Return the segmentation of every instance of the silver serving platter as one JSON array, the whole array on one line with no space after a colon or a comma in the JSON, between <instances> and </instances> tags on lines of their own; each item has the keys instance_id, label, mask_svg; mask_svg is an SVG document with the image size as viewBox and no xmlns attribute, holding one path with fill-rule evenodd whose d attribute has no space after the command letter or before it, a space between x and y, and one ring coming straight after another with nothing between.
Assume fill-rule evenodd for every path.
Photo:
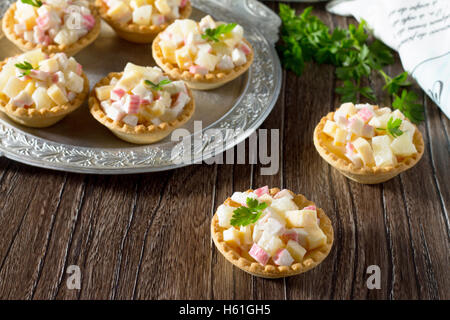
<instances>
[{"instance_id":1,"label":"silver serving platter","mask_svg":"<svg viewBox=\"0 0 450 320\"><path fill-rule=\"evenodd\" d=\"M212 91L195 91L196 111L191 120L184 126L199 142L190 144L171 141L170 136L158 143L142 146L129 144L117 138L90 115L87 103L52 127L41 129L28 128L14 123L5 114L0 114L0 154L8 158L34 166L72 172L104 174L124 174L167 170L187 165L182 159L186 148L191 148L192 163L197 163L230 148L243 141L258 128L267 117L275 104L281 88L281 66L274 47L278 37L278 29L280 22L278 16L258 1L254 0L193 0L193 19L199 19L207 13L222 21L234 21L244 26L247 38L255 49L255 61L247 73L225 86ZM155 65L151 55L151 45L135 45L118 38L110 27L103 23L101 34L93 44L78 54L76 58L84 67L92 88L97 81L113 71L122 71L127 62L131 62L142 65ZM0 33L0 60L19 54L19 50ZM225 139L219 142L215 135L209 135L207 129L217 129ZM0 4L0 15L3 15L12 0L2 0ZM202 120L202 130L194 131L194 120Z\"/></svg>"}]
</instances>

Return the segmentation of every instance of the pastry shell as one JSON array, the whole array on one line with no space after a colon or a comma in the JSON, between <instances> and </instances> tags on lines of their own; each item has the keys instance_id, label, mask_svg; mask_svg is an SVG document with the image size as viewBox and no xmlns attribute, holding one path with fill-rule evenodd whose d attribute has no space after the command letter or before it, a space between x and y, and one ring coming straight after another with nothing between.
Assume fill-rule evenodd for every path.
<instances>
[{"instance_id":1,"label":"pastry shell","mask_svg":"<svg viewBox=\"0 0 450 320\"><path fill-rule=\"evenodd\" d=\"M219 87L237 78L248 70L253 62L254 58L254 52L250 43L244 39L245 44L250 48L251 52L247 57L247 61L244 65L238 66L230 70L216 70L205 75L193 74L186 70L181 70L177 66L165 61L159 43L159 35L158 35L152 45L152 54L154 59L158 66L166 72L172 79L185 81L190 88L198 90L211 90Z\"/></svg>"},{"instance_id":2,"label":"pastry shell","mask_svg":"<svg viewBox=\"0 0 450 320\"><path fill-rule=\"evenodd\" d=\"M102 19L110 25L114 29L118 36L130 42L146 44L151 43L160 32L167 28L170 23L165 23L161 25L157 26L153 25L145 26L132 23L121 23L116 21L107 15L108 7L102 0L96 0L95 4ZM190 16L192 11L192 7L190 1L180 10L180 17L177 19L185 19Z\"/></svg>"},{"instance_id":3,"label":"pastry shell","mask_svg":"<svg viewBox=\"0 0 450 320\"><path fill-rule=\"evenodd\" d=\"M333 120L334 112L330 112L325 118L324 116L314 130L314 144L321 157L345 176L354 181L364 184L378 184L390 180L402 172L411 168L416 165L423 155L424 151L424 142L420 131L416 128L413 138L413 142L417 150L416 154L401 159L395 166L383 167L364 167L358 168L350 161L334 153L327 148L327 142L331 139L322 131L327 120ZM376 110L379 107L375 106Z\"/></svg>"},{"instance_id":4,"label":"pastry shell","mask_svg":"<svg viewBox=\"0 0 450 320\"><path fill-rule=\"evenodd\" d=\"M65 116L74 111L82 105L89 93L89 81L85 73L81 73L84 80L84 84L83 91L77 95L73 101L64 105L56 106L49 109L23 108L17 107L9 103L7 96L0 92L0 111L4 112L9 118L18 123L27 127L40 128L48 127L63 119ZM5 65L7 60L0 63L0 73Z\"/></svg>"},{"instance_id":5,"label":"pastry shell","mask_svg":"<svg viewBox=\"0 0 450 320\"><path fill-rule=\"evenodd\" d=\"M96 23L93 29L83 37L79 39L74 43L69 45L64 45L52 44L47 46L45 45L32 43L25 40L14 32L14 16L16 9L16 5L14 2L9 8L5 14L2 22L2 26L5 36L21 50L25 52L40 48L44 53L49 54L63 52L70 57L76 54L96 40L100 33L101 25L101 20L95 7L91 3L90 9L96 20Z\"/></svg>"},{"instance_id":6,"label":"pastry shell","mask_svg":"<svg viewBox=\"0 0 450 320\"><path fill-rule=\"evenodd\" d=\"M98 87L109 85L112 79L115 78L119 79L123 73L110 73L109 75L98 82L90 93L89 104L90 111L94 118L109 129L114 134L119 138L125 141L136 144L150 144L162 140L167 136L175 129L186 123L192 116L195 110L195 102L191 91L187 88L191 100L190 101L176 119L169 122L163 122L158 125L151 125L147 126L143 125L131 126L121 121L114 121L105 114L96 95L95 90Z\"/></svg>"},{"instance_id":7,"label":"pastry shell","mask_svg":"<svg viewBox=\"0 0 450 320\"><path fill-rule=\"evenodd\" d=\"M213 217L211 224L211 232L212 238L217 248L227 260L242 270L255 276L266 278L278 278L292 276L300 274L310 270L319 265L328 255L332 247L334 239L334 233L331 221L321 208L317 208L318 219L320 217L320 224L319 226L326 236L327 240L326 244L313 250L307 251L302 262L297 262L289 266L278 266L269 262L267 265L263 266L257 262L249 260L248 258L242 256L240 252L223 241L223 228L219 226L217 212ZM300 209L307 206L316 205L311 201L307 200L304 196L300 194L296 195L291 192L294 197L294 201ZM281 190L277 188L272 188L269 193L273 196Z\"/></svg>"}]
</instances>

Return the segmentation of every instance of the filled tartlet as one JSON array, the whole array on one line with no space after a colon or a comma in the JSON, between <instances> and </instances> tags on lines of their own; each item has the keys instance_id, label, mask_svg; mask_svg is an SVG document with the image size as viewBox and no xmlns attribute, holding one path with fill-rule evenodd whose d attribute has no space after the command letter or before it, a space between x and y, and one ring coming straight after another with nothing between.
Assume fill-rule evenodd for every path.
<instances>
[{"instance_id":1,"label":"filled tartlet","mask_svg":"<svg viewBox=\"0 0 450 320\"><path fill-rule=\"evenodd\" d=\"M326 216L322 209L316 207L314 203L308 200L302 195L296 195L287 189L281 190L277 188L270 189L266 186L261 188L244 192L236 192L222 204L218 208L212 220L211 227L212 238L216 246L226 259L241 269L253 275L268 278L276 278L290 276L305 272L315 267L323 261L330 252L333 242L333 230L330 219Z\"/></svg>"},{"instance_id":2,"label":"filled tartlet","mask_svg":"<svg viewBox=\"0 0 450 320\"><path fill-rule=\"evenodd\" d=\"M347 177L357 182L367 184L374 184L383 182L414 166L422 157L424 150L424 143L420 131L398 110L393 111L387 107L382 108L367 104L359 104L345 103L340 108L321 119L314 132L314 144L320 155L330 164Z\"/></svg>"},{"instance_id":3,"label":"filled tartlet","mask_svg":"<svg viewBox=\"0 0 450 320\"><path fill-rule=\"evenodd\" d=\"M234 23L228 24L214 21L210 16L206 16L199 22L187 19L175 21L163 32L158 35L152 45L153 57L158 65L173 79L185 81L192 89L207 90L219 87L243 74L252 64L254 55L252 47L244 37L244 30L241 26Z\"/></svg>"},{"instance_id":4,"label":"filled tartlet","mask_svg":"<svg viewBox=\"0 0 450 320\"><path fill-rule=\"evenodd\" d=\"M115 30L118 36L126 40L137 43L151 43L159 32L163 31L172 22L177 19L184 19L189 17L192 11L190 0L96 0L96 5L102 18Z\"/></svg>"},{"instance_id":5,"label":"filled tartlet","mask_svg":"<svg viewBox=\"0 0 450 320\"><path fill-rule=\"evenodd\" d=\"M74 1L64 0L20 0L12 4L5 14L2 24L3 31L7 38L23 51L28 51L40 48L47 54L63 52L70 56L74 55L93 42L98 36L100 32L101 22L100 18L97 14L94 6L85 0L78 0Z\"/></svg>"},{"instance_id":6,"label":"filled tartlet","mask_svg":"<svg viewBox=\"0 0 450 320\"><path fill-rule=\"evenodd\" d=\"M87 98L89 91L89 82L81 66L73 57L69 58L65 53L59 53L48 56L39 49L10 58L0 63L0 110L13 120L23 125L31 127L47 127L54 124L70 113L77 109Z\"/></svg>"},{"instance_id":7,"label":"filled tartlet","mask_svg":"<svg viewBox=\"0 0 450 320\"><path fill-rule=\"evenodd\" d=\"M193 115L195 108L194 100L191 92L182 81L171 81L158 67L143 67L128 63L123 73L112 73L97 84L91 94L89 101L90 110L93 116L110 130L118 137L128 142L139 144L149 144L160 140L170 134L173 130L187 122Z\"/></svg>"}]
</instances>

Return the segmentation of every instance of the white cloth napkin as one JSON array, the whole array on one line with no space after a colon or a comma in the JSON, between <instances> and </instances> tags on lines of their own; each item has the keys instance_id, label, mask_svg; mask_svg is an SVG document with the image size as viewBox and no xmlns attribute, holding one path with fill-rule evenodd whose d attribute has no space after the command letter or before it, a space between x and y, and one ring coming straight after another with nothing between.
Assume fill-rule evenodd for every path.
<instances>
[{"instance_id":1,"label":"white cloth napkin","mask_svg":"<svg viewBox=\"0 0 450 320\"><path fill-rule=\"evenodd\" d=\"M376 37L380 39L393 49L399 52L404 69L409 72L428 95L450 119L450 0L335 0L327 4L327 10L337 15L352 15L359 21L363 18L373 30Z\"/></svg>"}]
</instances>

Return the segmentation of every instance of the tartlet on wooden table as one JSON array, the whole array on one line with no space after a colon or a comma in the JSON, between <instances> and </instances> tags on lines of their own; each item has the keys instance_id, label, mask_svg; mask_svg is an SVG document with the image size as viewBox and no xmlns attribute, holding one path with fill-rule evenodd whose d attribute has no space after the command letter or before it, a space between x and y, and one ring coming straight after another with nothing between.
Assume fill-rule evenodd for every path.
<instances>
[{"instance_id":1,"label":"tartlet on wooden table","mask_svg":"<svg viewBox=\"0 0 450 320\"><path fill-rule=\"evenodd\" d=\"M116 21L107 15L108 7L103 0L96 0L95 4L101 17L106 23L112 27L119 37L128 41L135 43L147 44L152 42L158 34L166 28L172 22L170 21L157 26L155 25L141 25L133 23L123 23ZM180 11L180 19L184 19L189 17L192 12L192 7L189 0L184 7Z\"/></svg>"},{"instance_id":2,"label":"tartlet on wooden table","mask_svg":"<svg viewBox=\"0 0 450 320\"><path fill-rule=\"evenodd\" d=\"M125 141L136 144L149 144L154 143L163 139L171 133L172 131L186 123L192 116L195 110L195 102L191 91L187 88L190 99L189 103L184 108L175 120L168 122L162 122L161 124L157 125L152 124L148 126L141 124L134 127L127 124L122 121L115 121L108 117L101 107L100 102L96 96L96 88L109 85L113 78L120 79L124 72L119 73L111 73L97 83L90 94L89 103L90 111L94 118L109 129L111 132L119 138Z\"/></svg>"},{"instance_id":3,"label":"tartlet on wooden table","mask_svg":"<svg viewBox=\"0 0 450 320\"><path fill-rule=\"evenodd\" d=\"M164 58L159 43L160 39L158 34L152 45L152 54L154 59L158 66L166 72L172 79L179 80L183 80L190 88L198 90L211 90L219 87L235 79L245 73L250 67L254 59L254 51L250 43L244 39L245 44L250 48L251 52L247 57L247 62L241 66L237 66L230 70L215 70L205 75L191 73L187 70L181 70L178 66L168 62Z\"/></svg>"},{"instance_id":4,"label":"tartlet on wooden table","mask_svg":"<svg viewBox=\"0 0 450 320\"><path fill-rule=\"evenodd\" d=\"M423 155L424 151L424 142L420 131L415 127L413 142L417 150L417 153L399 160L395 166L381 167L370 167L364 166L359 168L354 166L352 162L345 158L331 151L328 146L330 142L330 138L322 132L327 120L333 121L335 112L331 112L324 116L314 130L314 144L316 149L322 158L345 176L356 182L364 184L378 184L389 180L416 165ZM378 105L374 107L378 110Z\"/></svg>"},{"instance_id":5,"label":"tartlet on wooden table","mask_svg":"<svg viewBox=\"0 0 450 320\"><path fill-rule=\"evenodd\" d=\"M75 55L95 41L99 36L101 28L101 20L94 5L90 3L90 9L96 20L96 23L93 29L91 30L84 36L79 39L73 44L67 45L49 44L51 45L36 44L25 40L14 32L14 17L16 9L16 5L14 2L6 12L3 18L2 25L3 32L8 39L18 47L21 51L26 52L40 48L44 53L51 54L60 52L64 52L69 57Z\"/></svg>"},{"instance_id":6,"label":"tartlet on wooden table","mask_svg":"<svg viewBox=\"0 0 450 320\"><path fill-rule=\"evenodd\" d=\"M63 105L53 107L49 109L24 108L20 108L13 105L8 101L8 97L0 92L0 111L4 112L9 118L18 123L27 127L42 128L51 126L63 119L63 118L77 109L84 103L89 93L89 81L85 73L83 71L82 76L84 80L84 84L83 91L77 94L74 100ZM7 60L0 63L0 73L5 65Z\"/></svg>"},{"instance_id":7,"label":"tartlet on wooden table","mask_svg":"<svg viewBox=\"0 0 450 320\"><path fill-rule=\"evenodd\" d=\"M331 250L334 240L334 234L331 221L322 209L317 208L317 216L320 220L319 227L327 237L326 244L312 250L307 251L302 262L296 262L290 266L280 266L270 263L270 262L264 266L252 259L247 257L243 257L241 252L237 249L230 246L223 239L223 232L225 228L220 227L217 214L217 211L211 222L211 235L216 247L227 260L240 269L252 275L264 278L279 278L297 275L310 270L318 266L327 257ZM303 195L294 193L289 191L294 196L293 200L300 209L308 206L315 206L315 203L306 199ZM269 190L271 196L273 196L281 190L277 188L273 188ZM251 192L254 190L247 190Z\"/></svg>"}]
</instances>

